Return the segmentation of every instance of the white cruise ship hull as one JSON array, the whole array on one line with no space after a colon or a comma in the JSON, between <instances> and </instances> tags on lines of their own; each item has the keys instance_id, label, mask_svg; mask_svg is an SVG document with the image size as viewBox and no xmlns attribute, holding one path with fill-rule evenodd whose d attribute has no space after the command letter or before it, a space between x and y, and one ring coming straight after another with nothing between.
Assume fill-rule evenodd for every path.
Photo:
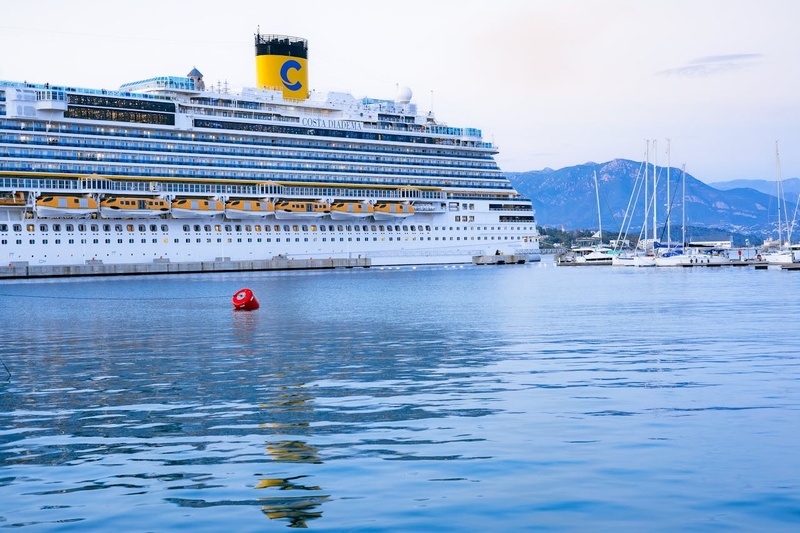
<instances>
[{"instance_id":1,"label":"white cruise ship hull","mask_svg":"<svg viewBox=\"0 0 800 533\"><path fill-rule=\"evenodd\" d=\"M498 150L477 128L453 126L437 120L433 113L420 113L406 88L393 99L358 98L346 93L307 90L307 43L303 38L255 35L257 87L235 92L207 89L196 67L186 77L162 76L125 84L115 91L40 83L0 81L0 239L0 264L50 266L258 261L277 259L362 259L368 265L406 265L472 263L473 257L500 254L539 261L539 240L531 200L519 196L493 159ZM103 204L127 206L129 200L156 201L170 211L105 210ZM56 209L52 198L87 201L95 209ZM287 69L302 75L290 88L284 84ZM270 208L248 210L248 201ZM341 206L360 206L344 214Z\"/></svg>"}]
</instances>

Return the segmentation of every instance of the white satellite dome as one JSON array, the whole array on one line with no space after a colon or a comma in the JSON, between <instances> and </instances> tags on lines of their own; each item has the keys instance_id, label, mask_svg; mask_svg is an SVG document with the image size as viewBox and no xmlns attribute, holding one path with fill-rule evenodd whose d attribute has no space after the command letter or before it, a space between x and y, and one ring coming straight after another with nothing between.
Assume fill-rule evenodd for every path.
<instances>
[{"instance_id":1,"label":"white satellite dome","mask_svg":"<svg viewBox=\"0 0 800 533\"><path fill-rule=\"evenodd\" d=\"M398 88L396 97L395 101L398 103L406 104L410 102L413 94L411 89L407 86L403 86Z\"/></svg>"}]
</instances>

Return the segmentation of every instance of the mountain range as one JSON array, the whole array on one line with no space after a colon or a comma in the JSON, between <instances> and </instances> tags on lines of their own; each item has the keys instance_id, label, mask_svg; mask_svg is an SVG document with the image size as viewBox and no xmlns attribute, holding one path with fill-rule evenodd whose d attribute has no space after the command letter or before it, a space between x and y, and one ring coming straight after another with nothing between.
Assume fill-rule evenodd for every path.
<instances>
[{"instance_id":1,"label":"mountain range","mask_svg":"<svg viewBox=\"0 0 800 533\"><path fill-rule=\"evenodd\" d=\"M604 232L618 233L624 225L637 233L643 224L645 210L644 189L645 163L616 158L606 163L590 163L555 170L548 168L541 170L505 174L521 195L531 199L536 212L537 221L540 226L573 230L598 228L597 196L594 179L595 172L597 177L602 228ZM709 185L685 173L685 220L687 226L718 229L729 232L763 237L777 237L778 209L776 181L762 180L740 180ZM673 167L655 167L656 183L656 218L658 227L664 227L668 213L671 227L681 227L683 200L683 171ZM800 178L783 180L786 197L786 210L791 218L796 209L797 196L800 191ZM654 168L651 163L647 168L648 186L647 197L651 199ZM786 224L786 213L781 205L781 224ZM652 223L652 210L648 209L648 224ZM669 182L669 204L666 198Z\"/></svg>"}]
</instances>

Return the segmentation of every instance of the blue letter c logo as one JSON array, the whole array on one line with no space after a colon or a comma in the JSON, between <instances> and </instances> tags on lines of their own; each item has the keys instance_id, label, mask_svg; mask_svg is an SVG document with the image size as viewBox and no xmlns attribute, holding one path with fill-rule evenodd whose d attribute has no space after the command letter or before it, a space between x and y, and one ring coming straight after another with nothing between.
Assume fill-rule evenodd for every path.
<instances>
[{"instance_id":1,"label":"blue letter c logo","mask_svg":"<svg viewBox=\"0 0 800 533\"><path fill-rule=\"evenodd\" d=\"M299 71L302 67L298 61L292 59L285 62L282 66L280 72L281 79L284 85L288 90L292 91L296 91L300 89L303 85L298 81L293 83L288 79L288 75L290 70L297 70Z\"/></svg>"}]
</instances>

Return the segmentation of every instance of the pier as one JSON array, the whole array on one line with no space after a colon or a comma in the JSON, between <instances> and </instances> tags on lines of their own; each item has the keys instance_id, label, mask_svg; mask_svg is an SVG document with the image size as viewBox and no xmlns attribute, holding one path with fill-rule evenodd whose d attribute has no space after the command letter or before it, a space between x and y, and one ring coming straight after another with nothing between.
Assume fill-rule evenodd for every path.
<instances>
[{"instance_id":1,"label":"pier","mask_svg":"<svg viewBox=\"0 0 800 533\"><path fill-rule=\"evenodd\" d=\"M87 276L112 276L224 272L333 269L359 267L368 269L371 265L371 259L367 258L348 259L344 258L314 259L294 259L283 257L275 257L269 260L232 261L228 258L218 258L213 261L187 262L170 262L166 260L156 260L151 263L127 264L104 264L100 261L88 261L82 265L31 265L26 262L13 262L6 266L0 267L0 279L22 279Z\"/></svg>"},{"instance_id":2,"label":"pier","mask_svg":"<svg viewBox=\"0 0 800 533\"><path fill-rule=\"evenodd\" d=\"M529 256L525 255L511 255L497 254L495 255L489 255L473 256L472 261L474 265L494 265L517 264L525 264Z\"/></svg>"}]
</instances>

